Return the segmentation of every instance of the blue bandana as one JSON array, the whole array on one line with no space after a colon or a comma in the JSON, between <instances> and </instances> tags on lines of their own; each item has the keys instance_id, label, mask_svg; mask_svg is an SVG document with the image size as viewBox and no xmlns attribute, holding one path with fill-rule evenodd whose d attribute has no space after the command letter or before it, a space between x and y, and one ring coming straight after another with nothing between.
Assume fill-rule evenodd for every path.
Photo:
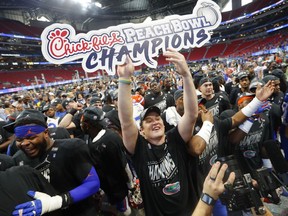
<instances>
[{"instance_id":1,"label":"blue bandana","mask_svg":"<svg viewBox=\"0 0 288 216\"><path fill-rule=\"evenodd\" d=\"M15 127L14 131L15 133L16 138L24 138L33 136L43 132L47 129L46 128L42 126L38 125L22 125L24 126L19 126Z\"/></svg>"}]
</instances>

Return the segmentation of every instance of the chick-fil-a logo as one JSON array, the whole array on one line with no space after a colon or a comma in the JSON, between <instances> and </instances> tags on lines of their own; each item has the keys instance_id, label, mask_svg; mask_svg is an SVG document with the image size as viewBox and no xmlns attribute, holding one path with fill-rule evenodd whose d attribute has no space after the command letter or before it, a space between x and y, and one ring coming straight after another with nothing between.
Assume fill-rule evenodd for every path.
<instances>
[{"instance_id":1,"label":"chick-fil-a logo","mask_svg":"<svg viewBox=\"0 0 288 216\"><path fill-rule=\"evenodd\" d=\"M53 24L44 29L41 36L42 42L42 52L47 61L57 64L63 64L78 59L83 59L82 64L83 69L88 72L93 72L99 69L104 69L110 74L115 74L115 66L124 63L126 55L129 55L135 66L145 64L149 67L155 68L157 64L154 57L158 56L160 50L164 51L169 47L179 50L194 47L200 47L210 40L210 31L218 27L221 22L221 15L219 6L211 0L199 0L193 10L193 14L181 16L177 15L168 16L161 20L156 20L149 23L134 24L130 23L123 24L95 31L90 31L86 34L82 33L77 34L72 26L65 24Z\"/></svg>"},{"instance_id":2,"label":"chick-fil-a logo","mask_svg":"<svg viewBox=\"0 0 288 216\"><path fill-rule=\"evenodd\" d=\"M96 35L92 36L89 40L82 38L78 41L73 41L69 40L69 36L71 33L71 29L68 28L64 29L56 28L50 32L48 36L49 40L48 47L49 52L54 59L57 60L69 57L76 55L80 53L85 53L93 51L97 52L101 51L103 47L111 48L116 44L123 44L123 39L119 37L119 32L111 32L110 36L109 34L104 34L100 36Z\"/></svg>"}]
</instances>

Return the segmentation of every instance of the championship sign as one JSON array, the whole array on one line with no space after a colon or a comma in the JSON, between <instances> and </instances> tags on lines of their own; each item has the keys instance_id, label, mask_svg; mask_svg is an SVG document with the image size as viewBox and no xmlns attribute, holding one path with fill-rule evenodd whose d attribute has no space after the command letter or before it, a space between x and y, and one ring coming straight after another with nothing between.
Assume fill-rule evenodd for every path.
<instances>
[{"instance_id":1,"label":"championship sign","mask_svg":"<svg viewBox=\"0 0 288 216\"><path fill-rule=\"evenodd\" d=\"M53 24L45 28L41 35L42 45L42 53L46 60L55 64L61 64L73 61L73 60L82 59L82 67L87 72L94 72L99 69L105 69L110 76L115 74L116 65L120 65L124 63L127 54L129 55L135 66L144 64L152 68L157 68L157 61L152 58L159 56L159 50L166 51L168 47L174 48L178 51L184 48L200 47L210 40L210 31L217 28L221 22L221 15L220 8L216 3L211 0L198 0L192 14L180 16L181 15L172 15L160 20L155 20L148 23L142 23L138 24L128 23L109 27L105 29L90 31L87 33L76 33L73 27L67 24Z\"/></svg>"}]
</instances>

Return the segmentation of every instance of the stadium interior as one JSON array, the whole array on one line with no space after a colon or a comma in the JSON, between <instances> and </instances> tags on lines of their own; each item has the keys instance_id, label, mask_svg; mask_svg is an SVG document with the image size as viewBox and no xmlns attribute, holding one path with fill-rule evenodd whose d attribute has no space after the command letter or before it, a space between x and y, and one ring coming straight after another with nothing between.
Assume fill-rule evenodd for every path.
<instances>
[{"instance_id":1,"label":"stadium interior","mask_svg":"<svg viewBox=\"0 0 288 216\"><path fill-rule=\"evenodd\" d=\"M197 0L108 0L104 0L90 3L86 3L85 7L80 8L78 3L71 0L0 0L0 93L6 93L9 88L12 93L17 87L41 85L51 83L55 85L60 82L90 77L95 77L105 74L105 71L98 71L88 74L84 72L81 66L81 62L73 62L61 65L55 65L46 61L41 52L41 41L40 36L44 28L53 23L66 23L71 25L79 32L86 32L105 28L125 23L142 23L149 17L153 20L176 14L182 15L192 13ZM288 18L287 9L288 5L286 0L254 0L253 2L228 12L222 12L222 23L211 35L211 41L201 48L193 48L182 51L189 63L217 61L224 58L228 59L246 58L268 50L277 49L287 39L287 22ZM168 64L160 54L157 60L159 66ZM214 0L222 8L228 0ZM141 71L141 67L136 68Z\"/></svg>"}]
</instances>

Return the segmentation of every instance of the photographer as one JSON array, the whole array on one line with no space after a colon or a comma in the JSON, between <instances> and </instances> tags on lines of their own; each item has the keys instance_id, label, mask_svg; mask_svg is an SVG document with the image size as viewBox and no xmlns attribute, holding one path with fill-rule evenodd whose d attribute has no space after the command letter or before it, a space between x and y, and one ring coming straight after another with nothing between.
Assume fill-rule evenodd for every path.
<instances>
[{"instance_id":1,"label":"photographer","mask_svg":"<svg viewBox=\"0 0 288 216\"><path fill-rule=\"evenodd\" d=\"M204 216L208 216L212 215L213 206L218 198L220 194L221 194L225 191L227 187L231 187L235 179L235 173L231 172L228 179L224 184L223 182L224 174L228 167L227 164L223 164L220 169L220 162L216 162L212 167L205 180L203 186L202 195L192 215L193 216L197 216L199 215Z\"/></svg>"}]
</instances>

